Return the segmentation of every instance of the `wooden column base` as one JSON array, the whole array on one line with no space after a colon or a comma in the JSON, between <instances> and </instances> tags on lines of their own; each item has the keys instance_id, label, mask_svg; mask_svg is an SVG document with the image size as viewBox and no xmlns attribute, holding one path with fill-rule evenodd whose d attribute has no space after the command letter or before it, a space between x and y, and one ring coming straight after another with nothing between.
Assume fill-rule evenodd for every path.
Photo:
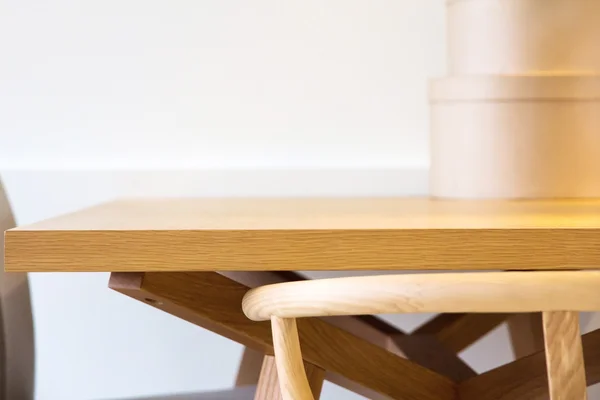
<instances>
[{"instance_id":1,"label":"wooden column base","mask_svg":"<svg viewBox=\"0 0 600 400\"><path fill-rule=\"evenodd\" d=\"M258 384L255 396L255 400L282 400L275 360L274 356L265 356L263 361ZM320 368L308 363L304 363L304 366L311 390L315 399L319 399L325 375L325 371Z\"/></svg>"},{"instance_id":2,"label":"wooden column base","mask_svg":"<svg viewBox=\"0 0 600 400\"><path fill-rule=\"evenodd\" d=\"M249 385L257 385L259 379L260 373L264 358L264 353L247 347L244 350L238 371L235 384L236 387L241 387Z\"/></svg>"}]
</instances>

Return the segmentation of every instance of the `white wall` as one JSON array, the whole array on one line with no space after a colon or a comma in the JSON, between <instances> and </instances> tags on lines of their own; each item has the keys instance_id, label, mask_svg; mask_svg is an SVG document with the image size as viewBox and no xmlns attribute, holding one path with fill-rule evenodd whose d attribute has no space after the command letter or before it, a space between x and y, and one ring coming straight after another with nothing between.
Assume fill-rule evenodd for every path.
<instances>
[{"instance_id":1,"label":"white wall","mask_svg":"<svg viewBox=\"0 0 600 400\"><path fill-rule=\"evenodd\" d=\"M77 0L5 0L0 15L0 133L0 163L12 167L157 167L364 167L425 166L427 158L427 77L444 73L443 0L287 0L216 0L110 0L81 2Z\"/></svg>"},{"instance_id":2,"label":"white wall","mask_svg":"<svg viewBox=\"0 0 600 400\"><path fill-rule=\"evenodd\" d=\"M62 0L5 0L0 15L0 168L19 223L24 224L120 196L310 195L386 195L425 194L427 185L427 78L445 72L444 0L213 0L114 0L92 1ZM83 400L223 388L232 384L241 349L238 345L106 290L106 274L37 274L31 275L36 328L38 400ZM505 333L501 328L485 340L485 354L476 348L466 351L466 358L481 370L511 359ZM340 400L357 398L327 385L323 398ZM408 328L423 319L391 319Z\"/></svg>"}]
</instances>

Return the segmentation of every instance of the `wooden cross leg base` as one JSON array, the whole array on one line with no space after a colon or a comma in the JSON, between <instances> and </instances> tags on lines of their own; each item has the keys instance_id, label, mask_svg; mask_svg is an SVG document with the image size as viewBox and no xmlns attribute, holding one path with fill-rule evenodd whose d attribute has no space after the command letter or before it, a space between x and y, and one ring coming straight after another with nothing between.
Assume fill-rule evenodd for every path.
<instances>
[{"instance_id":1,"label":"wooden cross leg base","mask_svg":"<svg viewBox=\"0 0 600 400\"><path fill-rule=\"evenodd\" d=\"M498 385L492 380L477 376L458 383L458 396L448 394L443 386L435 387L429 382L415 382L414 390L411 394L413 399L446 398L480 400L491 392L496 392L489 399L537 399L549 393L551 400L586 400L586 381L582 341L579 328L579 311L600 309L600 298L597 294L597 288L600 284L600 273L591 271L554 271L550 272L496 272L465 274L421 274L343 278L273 284L250 290L244 297L242 305L245 315L250 319L257 322L270 320L273 334L273 344L283 400L314 400L310 385L305 373L298 329L299 320L310 317L362 315L380 313L449 312L457 311L477 313L486 312L504 312L517 313L543 311L544 352L548 379L545 393L540 390L532 393L532 382L526 382L522 388L518 382L520 370L511 370L509 374L513 381L511 386ZM564 291L557 295L554 290L559 283ZM530 371L538 368L536 364L528 366ZM375 364L374 368L383 373L384 369ZM478 386L474 383L482 380L486 385ZM497 369L508 371L510 365ZM520 360L534 359L535 354ZM573 308L577 311L559 311Z\"/></svg>"},{"instance_id":2,"label":"wooden cross leg base","mask_svg":"<svg viewBox=\"0 0 600 400\"><path fill-rule=\"evenodd\" d=\"M512 344L522 352L529 352L537 342L544 340L545 346L546 360L551 400L587 400L585 371L583 355L583 350L579 327L579 317L577 312L548 312L543 314L543 325L540 314L516 314L514 320L524 324L521 331L513 330L512 337L517 342ZM283 400L282 392L277 374L276 361L273 356L261 355L247 348L240 369L241 374L255 374L255 379L252 383L258 384L254 400ZM305 362L303 366L308 380L310 394L314 399L318 399L325 376L325 370ZM284 330L289 334L291 327L293 335L293 326L286 326L283 320L277 320L279 329ZM544 335L538 329L537 322L540 322L539 327L544 329ZM257 366L261 366L259 375ZM249 364L248 359L255 359ZM279 343L283 344L280 337Z\"/></svg>"},{"instance_id":3,"label":"wooden cross leg base","mask_svg":"<svg viewBox=\"0 0 600 400\"><path fill-rule=\"evenodd\" d=\"M341 317L299 318L297 322L304 369L308 376L309 385L315 398L320 377L373 400L386 399L443 400L547 400L551 389L555 399L581 400L586 397L574 397L585 391L585 383L581 379L584 368L581 364L583 350L588 386L600 382L600 330L583 336L579 346L576 313L550 312L545 314L542 327L542 312L528 314L474 313L441 314L409 335L374 317L345 316ZM236 341L247 346L236 385L258 385L256 400L269 400L271 396L278 396L273 363L274 344L270 321L254 322L245 316L240 305L249 288L275 283L298 281L302 278L289 272L227 272L161 272L157 273L114 273L109 284L113 289ZM481 374L472 370L457 354L508 318L511 323L513 343L517 360ZM550 355L547 359L544 344ZM561 351L572 357L567 359ZM542 334L545 326L546 340Z\"/></svg>"},{"instance_id":4,"label":"wooden cross leg base","mask_svg":"<svg viewBox=\"0 0 600 400\"><path fill-rule=\"evenodd\" d=\"M283 398L280 388L280 382L277 374L276 361L274 356L264 356L263 362L258 382L254 400L282 400ZM308 363L304 363L304 367L308 381L310 394L315 399L319 399L322 387L325 377L325 370Z\"/></svg>"},{"instance_id":5,"label":"wooden cross leg base","mask_svg":"<svg viewBox=\"0 0 600 400\"><path fill-rule=\"evenodd\" d=\"M278 378L275 357L269 355L265 355L249 348L245 348L240 365L236 382L236 386L247 386L252 385L256 386L254 400L282 400L282 393L280 389L280 382ZM304 363L304 367L308 380L312 396L316 399L319 398L323 383L325 379L325 370L308 363Z\"/></svg>"}]
</instances>

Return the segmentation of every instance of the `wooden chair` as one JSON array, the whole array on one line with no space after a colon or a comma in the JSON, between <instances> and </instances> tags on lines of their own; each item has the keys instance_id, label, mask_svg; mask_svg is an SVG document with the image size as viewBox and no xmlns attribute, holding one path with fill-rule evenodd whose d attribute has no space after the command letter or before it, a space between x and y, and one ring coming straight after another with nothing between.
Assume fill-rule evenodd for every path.
<instances>
[{"instance_id":1,"label":"wooden chair","mask_svg":"<svg viewBox=\"0 0 600 400\"><path fill-rule=\"evenodd\" d=\"M357 277L294 282L269 285L250 290L243 299L243 308L246 315L254 321L271 321L276 364L282 396L284 400L312 400L318 397L318 388L312 388L305 372L295 318L390 313L422 313L429 312L452 313L519 313L542 312L547 371L551 399L581 400L586 398L586 381L578 312L600 310L600 271L556 271L551 272L498 272L427 274Z\"/></svg>"}]
</instances>

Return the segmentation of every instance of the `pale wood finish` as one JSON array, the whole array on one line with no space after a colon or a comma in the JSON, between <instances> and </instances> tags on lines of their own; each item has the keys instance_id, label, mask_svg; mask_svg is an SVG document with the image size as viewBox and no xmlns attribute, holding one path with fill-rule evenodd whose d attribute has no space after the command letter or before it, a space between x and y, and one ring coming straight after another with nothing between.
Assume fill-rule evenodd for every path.
<instances>
[{"instance_id":1,"label":"pale wood finish","mask_svg":"<svg viewBox=\"0 0 600 400\"><path fill-rule=\"evenodd\" d=\"M329 372L326 379L344 385L351 381L392 398L400 398L428 400L454 400L455 386L449 379L402 358L377 345L318 319L304 319L297 321L304 360ZM240 305L248 287L213 272L163 272L142 274L130 273L112 274L110 285L113 289L177 316L250 347L268 354L273 352L271 330L268 322L258 323L248 320L242 312ZM335 380L338 376L346 379ZM352 390L360 390L353 385Z\"/></svg>"},{"instance_id":2,"label":"pale wood finish","mask_svg":"<svg viewBox=\"0 0 600 400\"><path fill-rule=\"evenodd\" d=\"M466 381L459 386L460 400L547 400L549 393L544 351L540 351L532 355L525 357L482 374ZM583 335L582 340L587 385L600 384L600 330Z\"/></svg>"},{"instance_id":3,"label":"pale wood finish","mask_svg":"<svg viewBox=\"0 0 600 400\"><path fill-rule=\"evenodd\" d=\"M255 396L255 400L282 400L282 398L275 360L274 356L265 356L260 371L260 377ZM305 363L304 366L309 384L312 392L312 396L318 399L320 394L325 375L325 371L317 367Z\"/></svg>"},{"instance_id":4,"label":"pale wood finish","mask_svg":"<svg viewBox=\"0 0 600 400\"><path fill-rule=\"evenodd\" d=\"M246 347L243 352L238 371L235 384L237 386L256 385L259 381L259 379L264 362L265 355L262 352Z\"/></svg>"},{"instance_id":5,"label":"pale wood finish","mask_svg":"<svg viewBox=\"0 0 600 400\"><path fill-rule=\"evenodd\" d=\"M282 319L274 316L271 321L275 359L280 388L283 400L312 400L319 397L321 386L320 384L311 388L305 369L301 351L297 325L295 319ZM319 384L323 382L325 372L321 369L322 373L318 376Z\"/></svg>"},{"instance_id":6,"label":"pale wood finish","mask_svg":"<svg viewBox=\"0 0 600 400\"><path fill-rule=\"evenodd\" d=\"M537 352L544 349L544 340L542 318L542 313L519 313L511 316L507 321L513 352L516 358L521 358Z\"/></svg>"},{"instance_id":7,"label":"pale wood finish","mask_svg":"<svg viewBox=\"0 0 600 400\"><path fill-rule=\"evenodd\" d=\"M304 368L297 327L296 318L281 318L271 315L271 320L276 361L281 390L284 400L292 400L296 399L313 400L309 385ZM410 351L415 350L421 359L427 362L426 366L430 367L434 370L442 370L446 376L450 376L457 381L462 381L477 374L465 364L458 362L455 353L451 357L446 353L450 352L442 346L431 336L414 336L398 335L392 339L405 353L411 355ZM455 361L450 364L448 360Z\"/></svg>"},{"instance_id":8,"label":"pale wood finish","mask_svg":"<svg viewBox=\"0 0 600 400\"><path fill-rule=\"evenodd\" d=\"M250 318L258 321L270 319L276 324L289 323L282 327L276 325L275 330L280 342L288 346L275 353L282 365L278 370L281 375L286 374L286 380L295 383L296 387L291 393L300 393L303 381L300 350L295 333L295 318L328 315L341 315L402 312L445 312L455 310L477 312L493 311L502 312L517 312L537 310L551 310L545 313L544 326L548 367L552 400L563 399L585 399L585 376L577 313L560 311L570 307L591 310L599 308L596 290L600 281L600 272L590 271L562 271L532 272L496 272L461 274L374 276L330 279L270 285L248 291L242 302L245 314ZM482 393L482 386L477 385L480 381L467 375L465 384L460 384L464 399L476 400ZM497 394L516 390L519 396L510 399L524 399L519 392L538 391L537 382L533 381L520 385L502 388ZM539 360L527 357L518 361L533 362L529 367L537 367ZM433 332L440 332L432 327L428 328ZM422 335L415 338L428 338ZM437 323L442 329L444 324Z\"/></svg>"},{"instance_id":9,"label":"pale wood finish","mask_svg":"<svg viewBox=\"0 0 600 400\"><path fill-rule=\"evenodd\" d=\"M414 331L412 336L434 336L439 343L452 352L458 353L466 348L494 329L502 323L508 318L509 314L503 313L482 313L474 314L457 313L453 314L440 314Z\"/></svg>"},{"instance_id":10,"label":"pale wood finish","mask_svg":"<svg viewBox=\"0 0 600 400\"><path fill-rule=\"evenodd\" d=\"M263 321L275 316L283 318L295 318L313 316L440 312L496 312L503 313L565 310L591 311L600 310L600 297L597 292L600 285L600 271L541 271L537 272L505 272L426 274L374 276L327 279L269 285L251 290L243 299L244 313L252 320Z\"/></svg>"},{"instance_id":11,"label":"pale wood finish","mask_svg":"<svg viewBox=\"0 0 600 400\"><path fill-rule=\"evenodd\" d=\"M439 201L424 199L186 199L117 201L30 226L8 231L6 235L6 268L11 271L141 271L196 270L260 270L473 269L594 269L600 266L600 201L564 200L515 202L503 201Z\"/></svg>"},{"instance_id":12,"label":"pale wood finish","mask_svg":"<svg viewBox=\"0 0 600 400\"><path fill-rule=\"evenodd\" d=\"M259 373L260 376L254 400L281 400L282 396L279 383L274 356L264 356Z\"/></svg>"},{"instance_id":13,"label":"pale wood finish","mask_svg":"<svg viewBox=\"0 0 600 400\"><path fill-rule=\"evenodd\" d=\"M407 358L404 354L398 347L390 343L390 337L405 335L403 331L375 316L342 316L340 317L323 317L322 320L328 323L369 342L385 349L395 354ZM253 288L271 284L305 280L305 278L297 273L289 271L219 271L218 274L247 287ZM113 274L118 279L121 274L117 273ZM370 393L367 397L374 397ZM239 308L238 304L235 308Z\"/></svg>"},{"instance_id":14,"label":"pale wood finish","mask_svg":"<svg viewBox=\"0 0 600 400\"><path fill-rule=\"evenodd\" d=\"M585 370L579 324L579 313L571 311L559 311L557 312L543 312L543 319L546 359L548 373L550 396L550 400L587 400Z\"/></svg>"}]
</instances>

